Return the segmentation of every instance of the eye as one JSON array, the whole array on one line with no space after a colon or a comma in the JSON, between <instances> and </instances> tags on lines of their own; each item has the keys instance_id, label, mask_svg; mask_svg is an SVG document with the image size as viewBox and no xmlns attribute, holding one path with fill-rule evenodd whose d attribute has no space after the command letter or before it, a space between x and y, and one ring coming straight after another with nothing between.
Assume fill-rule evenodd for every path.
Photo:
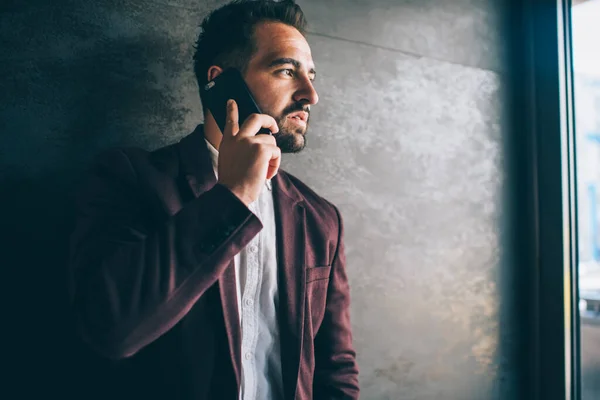
<instances>
[{"instance_id":1,"label":"eye","mask_svg":"<svg viewBox=\"0 0 600 400\"><path fill-rule=\"evenodd\" d=\"M294 75L294 71L291 69L284 69L279 71L281 72L279 73L282 73L289 76L293 76Z\"/></svg>"}]
</instances>

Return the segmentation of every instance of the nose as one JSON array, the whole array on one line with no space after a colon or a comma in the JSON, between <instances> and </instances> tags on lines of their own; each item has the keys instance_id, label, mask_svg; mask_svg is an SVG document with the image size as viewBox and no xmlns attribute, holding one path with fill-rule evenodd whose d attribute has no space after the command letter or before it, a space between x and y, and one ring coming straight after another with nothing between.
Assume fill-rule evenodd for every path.
<instances>
[{"instance_id":1,"label":"nose","mask_svg":"<svg viewBox=\"0 0 600 400\"><path fill-rule=\"evenodd\" d=\"M297 90L294 95L294 99L296 102L300 102L311 105L317 104L319 98L317 92L314 87L313 83L308 76L304 76L300 82Z\"/></svg>"}]
</instances>

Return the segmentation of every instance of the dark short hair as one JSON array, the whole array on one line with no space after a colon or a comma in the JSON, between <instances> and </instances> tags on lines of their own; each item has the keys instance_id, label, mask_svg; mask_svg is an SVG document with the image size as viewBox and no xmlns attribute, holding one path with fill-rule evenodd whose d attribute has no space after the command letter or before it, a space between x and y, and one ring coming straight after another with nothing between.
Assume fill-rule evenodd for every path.
<instances>
[{"instance_id":1,"label":"dark short hair","mask_svg":"<svg viewBox=\"0 0 600 400\"><path fill-rule=\"evenodd\" d=\"M194 63L194 72L200 88L206 85L208 69L214 64L224 69L231 67L236 68L245 74L249 62L257 49L254 37L254 29L260 22L271 21L284 23L297 29L302 35L306 35L306 20L301 9L294 1L250 0L235 0L210 13L203 21L201 25L201 30L195 46Z\"/></svg>"}]
</instances>

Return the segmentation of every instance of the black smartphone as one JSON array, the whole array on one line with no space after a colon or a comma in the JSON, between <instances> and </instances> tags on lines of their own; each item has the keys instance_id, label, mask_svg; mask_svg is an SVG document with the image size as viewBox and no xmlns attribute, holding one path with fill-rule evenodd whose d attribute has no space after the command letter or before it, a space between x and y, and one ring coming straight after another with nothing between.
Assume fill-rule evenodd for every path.
<instances>
[{"instance_id":1,"label":"black smartphone","mask_svg":"<svg viewBox=\"0 0 600 400\"><path fill-rule=\"evenodd\" d=\"M209 109L221 131L224 132L226 120L227 108L227 101L231 99L235 100L238 107L240 127L248 117L254 113L262 114L262 113L238 69L232 68L228 68L207 84L202 88L205 105ZM257 134L273 134L268 128L262 128Z\"/></svg>"}]
</instances>

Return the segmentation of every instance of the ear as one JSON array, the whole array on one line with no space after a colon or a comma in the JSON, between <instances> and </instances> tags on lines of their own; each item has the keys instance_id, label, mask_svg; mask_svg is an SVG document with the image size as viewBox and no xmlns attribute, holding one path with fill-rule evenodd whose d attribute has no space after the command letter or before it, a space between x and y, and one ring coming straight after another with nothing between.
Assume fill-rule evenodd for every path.
<instances>
[{"instance_id":1,"label":"ear","mask_svg":"<svg viewBox=\"0 0 600 400\"><path fill-rule=\"evenodd\" d=\"M207 80L210 82L223 72L223 69L220 67L216 65L213 65L208 69L207 74Z\"/></svg>"}]
</instances>

